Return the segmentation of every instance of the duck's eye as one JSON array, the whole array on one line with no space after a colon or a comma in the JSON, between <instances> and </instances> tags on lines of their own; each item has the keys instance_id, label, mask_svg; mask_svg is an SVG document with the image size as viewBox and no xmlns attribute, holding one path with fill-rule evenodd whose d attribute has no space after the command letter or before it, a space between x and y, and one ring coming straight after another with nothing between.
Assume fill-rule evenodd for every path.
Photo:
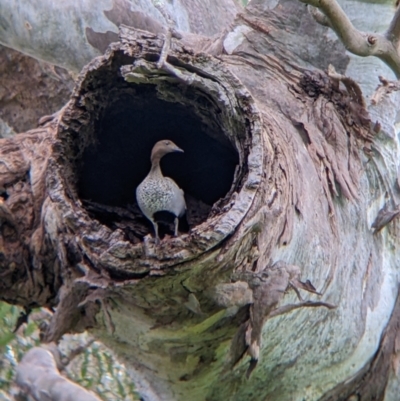
<instances>
[{"instance_id":1,"label":"duck's eye","mask_svg":"<svg viewBox=\"0 0 400 401\"><path fill-rule=\"evenodd\" d=\"M167 141L165 143L166 146L170 145L170 143L171 142Z\"/></svg>"}]
</instances>

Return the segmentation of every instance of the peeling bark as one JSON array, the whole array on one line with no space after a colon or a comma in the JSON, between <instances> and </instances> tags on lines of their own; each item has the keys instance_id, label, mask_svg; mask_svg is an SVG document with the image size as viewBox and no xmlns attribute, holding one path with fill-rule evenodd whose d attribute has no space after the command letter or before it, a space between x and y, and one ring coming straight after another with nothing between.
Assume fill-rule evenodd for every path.
<instances>
[{"instance_id":1,"label":"peeling bark","mask_svg":"<svg viewBox=\"0 0 400 401\"><path fill-rule=\"evenodd\" d=\"M292 399L300 394L311 400L342 394L343 386L336 385L367 369L380 344L385 356L393 352L393 334L387 349L379 335L396 320L398 284L392 278L399 260L399 226L395 219L374 234L371 228L387 192L395 205L400 192L392 178L394 166L384 166L385 152L395 152L396 142L374 131L376 126L365 109L356 83L296 64L296 58L276 37L297 33L284 28L285 10L267 11L255 0L235 22L246 34L233 46L229 32L222 35L214 46L188 35L173 39L164 63L158 63L165 41L157 34L121 26L120 40L83 69L69 103L53 119L40 128L1 142L0 162L2 257L0 261L1 299L28 307L39 305L57 308L43 339L56 342L64 333L89 329L124 359L144 397L154 400L229 400ZM163 171L174 178L187 197L188 213L186 231L174 238L169 224L164 225L161 244L155 247L151 226L138 211L133 192L148 171L150 149L157 140L169 138L186 151L182 159L165 159ZM370 371L377 380L380 369Z\"/></svg>"}]
</instances>

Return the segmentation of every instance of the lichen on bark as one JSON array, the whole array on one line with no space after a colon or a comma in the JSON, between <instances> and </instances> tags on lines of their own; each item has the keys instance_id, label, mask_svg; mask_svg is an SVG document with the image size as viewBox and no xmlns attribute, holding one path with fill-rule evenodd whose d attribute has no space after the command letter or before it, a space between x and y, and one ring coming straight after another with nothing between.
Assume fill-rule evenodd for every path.
<instances>
[{"instance_id":1,"label":"lichen on bark","mask_svg":"<svg viewBox=\"0 0 400 401\"><path fill-rule=\"evenodd\" d=\"M39 129L3 142L0 170L3 191L1 236L6 243L1 273L4 280L2 299L26 305L58 306L44 337L46 341L57 341L65 332L89 329L125 359L143 393L154 399L232 400L285 399L307 387L310 399L320 398L335 381L345 381L349 370L356 373L375 352L380 337L369 342L364 339L389 322L387 303L394 302L394 285L388 281L388 265L395 260L398 250L384 255L394 241L399 227L390 223L382 232L373 234L367 213L373 214L387 187L373 161L380 156L373 124L355 92L322 72L298 67L279 42L271 55L270 27L280 28L283 19L264 11L257 1L249 9L265 20L261 23L250 16L238 16L237 24L247 24L246 34L236 48L230 46L230 55L213 47L213 55L206 52L204 42L194 42L190 48L190 37L173 38L166 60L168 68L157 65L164 41L153 33L121 27L120 42L111 45L104 56L94 59L82 72L69 102L51 122ZM150 226L135 208L134 189L148 171L150 150L154 142L166 135L184 149L188 156L180 165L171 160L164 166L188 195L188 229L175 239L166 226L160 246L154 245ZM275 57L280 54L287 64L278 67Z\"/></svg>"}]
</instances>

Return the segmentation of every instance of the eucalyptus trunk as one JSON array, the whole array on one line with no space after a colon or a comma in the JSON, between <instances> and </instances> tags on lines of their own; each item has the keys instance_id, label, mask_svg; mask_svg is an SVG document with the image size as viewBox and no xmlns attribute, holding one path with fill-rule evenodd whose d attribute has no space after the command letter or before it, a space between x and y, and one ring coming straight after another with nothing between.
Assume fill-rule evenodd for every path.
<instances>
[{"instance_id":1,"label":"eucalyptus trunk","mask_svg":"<svg viewBox=\"0 0 400 401\"><path fill-rule=\"evenodd\" d=\"M0 184L2 188L1 219L1 299L30 308L37 306L57 307L50 324L43 334L44 342L56 342L64 333L89 330L123 359L145 400L311 400L380 399L395 400L398 362L400 303L398 296L399 244L397 159L398 138L386 129L389 121L376 121L367 110L361 91L355 82L323 71L331 62L342 72L348 60L340 47L333 48L317 35L312 44L326 53L323 59L300 57L298 47L287 47L312 28L317 33L323 32L296 2L285 2L271 11L264 2L253 0L227 31L213 39L171 30L170 47L166 36L121 25L119 40L82 69L69 102L58 114L42 121L40 128L1 141ZM188 213L179 236L173 238L170 224L164 225L159 246L155 244L152 226L138 210L134 191L150 169L150 150L156 141L169 138L186 152L180 157L164 157L161 164L164 175L171 176L185 192ZM18 384L41 386L21 369Z\"/></svg>"}]
</instances>

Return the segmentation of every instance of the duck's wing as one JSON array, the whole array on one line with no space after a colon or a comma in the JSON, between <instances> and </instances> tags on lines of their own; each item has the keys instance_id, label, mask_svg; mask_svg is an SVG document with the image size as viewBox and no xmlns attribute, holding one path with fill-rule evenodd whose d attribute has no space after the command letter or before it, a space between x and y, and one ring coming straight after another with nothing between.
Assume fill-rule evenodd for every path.
<instances>
[{"instance_id":1,"label":"duck's wing","mask_svg":"<svg viewBox=\"0 0 400 401\"><path fill-rule=\"evenodd\" d=\"M171 189L172 193L171 201L169 209L171 209L169 211L173 213L177 216L179 217L183 216L186 210L186 205L184 197L184 193L182 189L170 178L168 177L163 178L168 181L168 185Z\"/></svg>"}]
</instances>

